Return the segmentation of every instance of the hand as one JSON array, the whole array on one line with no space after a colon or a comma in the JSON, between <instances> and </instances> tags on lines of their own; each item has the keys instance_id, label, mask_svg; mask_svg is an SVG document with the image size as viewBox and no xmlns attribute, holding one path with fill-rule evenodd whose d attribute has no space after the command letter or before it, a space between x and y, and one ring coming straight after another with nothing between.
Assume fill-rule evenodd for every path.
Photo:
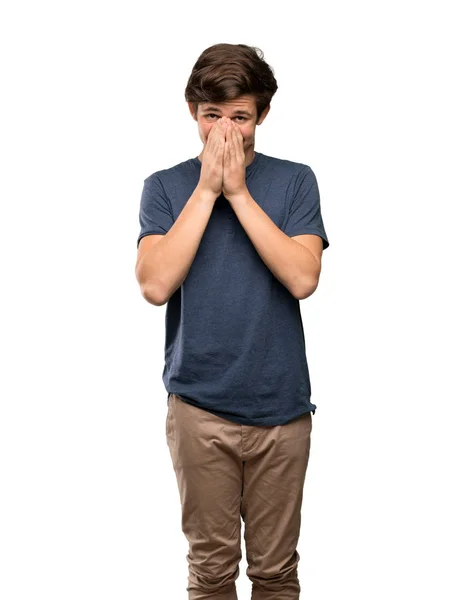
<instances>
[{"instance_id":1,"label":"hand","mask_svg":"<svg viewBox=\"0 0 450 600\"><path fill-rule=\"evenodd\" d=\"M223 186L222 193L229 201L235 197L243 194L247 189L245 178L245 154L243 144L243 137L237 124L228 120L225 127L225 143L223 169Z\"/></svg>"},{"instance_id":2,"label":"hand","mask_svg":"<svg viewBox=\"0 0 450 600\"><path fill-rule=\"evenodd\" d=\"M219 120L212 126L202 153L202 163L200 177L198 187L207 192L212 194L216 198L221 194L223 186L223 167L225 140L224 130L225 126L223 120Z\"/></svg>"}]
</instances>

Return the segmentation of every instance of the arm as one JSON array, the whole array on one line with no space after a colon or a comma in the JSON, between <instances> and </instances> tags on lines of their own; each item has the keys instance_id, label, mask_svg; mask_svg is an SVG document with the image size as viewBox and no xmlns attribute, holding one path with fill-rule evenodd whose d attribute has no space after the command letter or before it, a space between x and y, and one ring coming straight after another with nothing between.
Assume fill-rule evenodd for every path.
<instances>
[{"instance_id":1,"label":"arm","mask_svg":"<svg viewBox=\"0 0 450 600\"><path fill-rule=\"evenodd\" d=\"M245 181L245 154L243 148L243 138L236 124L232 123L225 131L226 136L223 191L235 212L240 222L261 258L274 275L291 293L297 299L304 299L311 295L317 287L320 275L322 250L329 246L320 211L320 197L316 178L311 168L302 164L294 181L293 196L284 232L277 226L251 196Z\"/></svg>"},{"instance_id":2,"label":"arm","mask_svg":"<svg viewBox=\"0 0 450 600\"><path fill-rule=\"evenodd\" d=\"M321 252L318 256L305 245L291 238L281 231L277 226L255 201L248 192L235 198L230 202L241 224L264 262L278 280L298 299L303 299L311 295L317 287L321 268ZM319 237L320 247L323 241ZM310 236L314 238L318 236Z\"/></svg>"},{"instance_id":3,"label":"arm","mask_svg":"<svg viewBox=\"0 0 450 600\"><path fill-rule=\"evenodd\" d=\"M172 295L184 281L197 252L200 242L214 206L216 197L210 193L197 187L185 205L179 216L165 235L149 248L139 254L136 265L136 277L140 285L143 296L150 302L157 305L165 304Z\"/></svg>"}]
</instances>

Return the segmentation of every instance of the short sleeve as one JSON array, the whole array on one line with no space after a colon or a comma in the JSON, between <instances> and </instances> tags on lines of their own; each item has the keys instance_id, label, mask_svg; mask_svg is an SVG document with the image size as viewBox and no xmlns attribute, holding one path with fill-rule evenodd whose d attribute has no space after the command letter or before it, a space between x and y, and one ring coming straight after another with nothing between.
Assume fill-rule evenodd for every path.
<instances>
[{"instance_id":1,"label":"short sleeve","mask_svg":"<svg viewBox=\"0 0 450 600\"><path fill-rule=\"evenodd\" d=\"M294 183L293 197L290 208L287 223L284 229L284 233L290 237L303 234L315 234L320 236L323 241L323 250L330 246L325 229L321 213L320 198L318 184L314 173L310 167L305 164L305 169L301 170Z\"/></svg>"},{"instance_id":2,"label":"short sleeve","mask_svg":"<svg viewBox=\"0 0 450 600\"><path fill-rule=\"evenodd\" d=\"M173 225L174 221L169 200L159 178L156 174L152 174L144 180L144 184L141 197L139 214L140 232L137 241L138 246L140 239L146 235L153 234L165 235Z\"/></svg>"}]
</instances>

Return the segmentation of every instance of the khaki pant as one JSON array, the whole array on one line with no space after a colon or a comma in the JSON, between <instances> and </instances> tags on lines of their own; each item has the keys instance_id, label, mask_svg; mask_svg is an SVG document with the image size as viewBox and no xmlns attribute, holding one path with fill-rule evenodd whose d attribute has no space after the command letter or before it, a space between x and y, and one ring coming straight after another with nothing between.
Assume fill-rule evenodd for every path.
<instances>
[{"instance_id":1,"label":"khaki pant","mask_svg":"<svg viewBox=\"0 0 450 600\"><path fill-rule=\"evenodd\" d=\"M258 426L244 425L225 419L185 402L177 395L169 394L166 424L166 439L170 452L180 494L183 532L189 542L188 563L188 600L237 600L235 581L238 577L241 555L241 516L245 524L244 535L248 567L246 573L252 583L252 600L298 600L300 593L297 566L300 557L297 550L301 519L302 494L309 456L312 418L310 411L287 424L275 426Z\"/></svg>"}]
</instances>

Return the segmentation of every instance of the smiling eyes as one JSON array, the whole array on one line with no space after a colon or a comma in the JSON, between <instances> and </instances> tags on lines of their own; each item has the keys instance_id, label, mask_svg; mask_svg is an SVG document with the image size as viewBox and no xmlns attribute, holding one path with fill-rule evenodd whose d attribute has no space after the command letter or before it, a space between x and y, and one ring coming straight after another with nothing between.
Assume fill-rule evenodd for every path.
<instances>
[{"instance_id":1,"label":"smiling eyes","mask_svg":"<svg viewBox=\"0 0 450 600\"><path fill-rule=\"evenodd\" d=\"M216 117L219 116L213 113L210 113L204 116L209 117ZM246 118L242 116L237 115L239 116L234 117L236 118L241 119L243 120L239 122L242 122L246 120Z\"/></svg>"}]
</instances>

